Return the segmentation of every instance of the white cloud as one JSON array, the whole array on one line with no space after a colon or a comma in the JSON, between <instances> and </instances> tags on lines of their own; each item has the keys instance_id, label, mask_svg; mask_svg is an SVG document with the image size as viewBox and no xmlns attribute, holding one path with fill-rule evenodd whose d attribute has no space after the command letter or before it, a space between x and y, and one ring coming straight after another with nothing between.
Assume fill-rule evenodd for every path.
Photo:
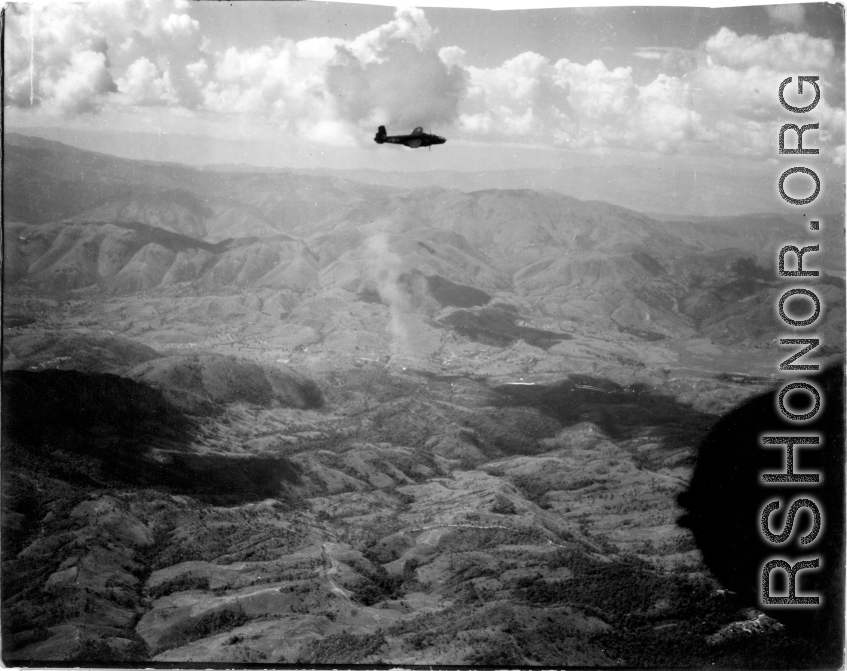
<instances>
[{"instance_id":1,"label":"white cloud","mask_svg":"<svg viewBox=\"0 0 847 671\"><path fill-rule=\"evenodd\" d=\"M434 51L422 50L404 41L391 41L379 51L380 59L363 63L345 48L338 49L336 56L327 68L326 79L327 90L342 118L367 128L379 125L398 126L407 131L418 125L436 124L442 126L452 123L456 116L458 103L464 89L461 71L447 67Z\"/></svg>"},{"instance_id":2,"label":"white cloud","mask_svg":"<svg viewBox=\"0 0 847 671\"><path fill-rule=\"evenodd\" d=\"M647 60L661 60L663 53L661 50L656 50L643 48L637 50L633 52L633 56Z\"/></svg>"},{"instance_id":3,"label":"white cloud","mask_svg":"<svg viewBox=\"0 0 847 671\"><path fill-rule=\"evenodd\" d=\"M356 131L343 121L330 119L313 121L309 119L302 119L297 126L301 136L310 141L331 146L346 147L356 146Z\"/></svg>"},{"instance_id":4,"label":"white cloud","mask_svg":"<svg viewBox=\"0 0 847 671\"><path fill-rule=\"evenodd\" d=\"M570 92L568 100L573 107L578 119L582 122L599 125L620 122L626 114L630 112L638 95L638 90L633 81L631 67L620 67L610 71L599 59L583 65L563 59L556 64L557 78L561 86L567 86Z\"/></svg>"},{"instance_id":5,"label":"white cloud","mask_svg":"<svg viewBox=\"0 0 847 671\"><path fill-rule=\"evenodd\" d=\"M571 110L568 101L568 88L556 81L556 70L545 57L533 52L525 52L495 68L480 68L469 66L464 69L467 74L465 94L459 105L459 124L461 129L470 135L480 135L503 139L512 138L537 139L558 125L567 122ZM442 50L442 59L447 59L458 67L464 54Z\"/></svg>"},{"instance_id":6,"label":"white cloud","mask_svg":"<svg viewBox=\"0 0 847 671\"><path fill-rule=\"evenodd\" d=\"M179 37L183 38L199 32L200 29L199 22L186 14L170 14L167 18L162 21L162 28L165 33L174 37Z\"/></svg>"},{"instance_id":7,"label":"white cloud","mask_svg":"<svg viewBox=\"0 0 847 671\"><path fill-rule=\"evenodd\" d=\"M405 42L411 44L421 52L428 44L434 32L421 9L412 7L398 7L393 20L377 28L362 34L347 44L348 49L364 64L381 58L380 52L389 46L393 42Z\"/></svg>"},{"instance_id":8,"label":"white cloud","mask_svg":"<svg viewBox=\"0 0 847 671\"><path fill-rule=\"evenodd\" d=\"M6 93L8 103L21 106L46 102L57 112L94 111L98 106L96 100L86 98L109 90L110 82L103 79L108 75L106 54L107 50L107 37L97 26L76 20L76 8L68 5L60 5L44 10L13 5L7 18L5 61ZM80 73L73 73L74 67L80 67ZM52 94L60 97L53 101Z\"/></svg>"},{"instance_id":9,"label":"white cloud","mask_svg":"<svg viewBox=\"0 0 847 671\"><path fill-rule=\"evenodd\" d=\"M432 47L435 31L420 8L399 8L388 22L351 39L315 37L298 41L283 38L248 48L229 47L213 53L186 0L95 0L36 7L12 4L7 15L5 84L7 104L63 115L93 113L108 105L136 110L145 106L162 106L189 117L195 113L269 123L309 141L336 146L367 143L374 126L385 125L402 133L420 124L475 141L549 143L579 147L618 147L654 151L722 152L766 156L774 154L775 127L785 115L776 100L779 84L788 74L818 73L824 95L813 115L822 128L812 139L822 146L843 146L845 115L843 107L830 103L826 91L838 90L844 73L832 41L796 31L761 38L722 28L695 50L647 45L634 50L632 57L654 61L659 74L649 83L636 83L631 67L609 67L599 59L583 64L564 59L554 62L542 53L523 52L495 67L476 67L460 46ZM798 26L804 18L801 5L769 9L772 20Z\"/></svg>"},{"instance_id":10,"label":"white cloud","mask_svg":"<svg viewBox=\"0 0 847 671\"><path fill-rule=\"evenodd\" d=\"M602 61L596 60L584 65L563 59L553 64L539 54L526 52L496 68L484 69L470 67L467 94L460 106L460 127L470 136L504 139L519 137L530 142L549 142L577 147L598 147L619 146L652 151L672 152L678 150L687 140L707 138L700 115L692 109L689 86L677 78L662 75L646 86L635 85L631 68L607 68Z\"/></svg>"},{"instance_id":11,"label":"white cloud","mask_svg":"<svg viewBox=\"0 0 847 671\"><path fill-rule=\"evenodd\" d=\"M776 97L779 85L788 72L820 72L822 87L829 89L842 72L836 61L832 42L802 33L786 33L765 38L740 34L723 27L705 42L701 51L647 47L636 50L635 56L658 61L659 75L648 84L635 84L630 67L609 68L599 59L583 65L564 59L552 64L544 56L527 51L495 68L482 69L464 65L465 53L457 49L441 49L442 61L468 72L467 91L459 106L459 128L470 138L503 140L550 141L576 147L624 147L637 150L712 152L766 156L774 153L775 126L784 115ZM843 144L845 119L844 108L829 105L825 96L814 111L822 127L817 142L831 146Z\"/></svg>"},{"instance_id":12,"label":"white cloud","mask_svg":"<svg viewBox=\"0 0 847 671\"><path fill-rule=\"evenodd\" d=\"M126 71L124 76L118 80L118 88L121 93L126 95L130 104L143 105L163 104L175 102L175 96L170 83L168 73L161 73L157 66L145 57L141 57L132 63Z\"/></svg>"},{"instance_id":13,"label":"white cloud","mask_svg":"<svg viewBox=\"0 0 847 671\"><path fill-rule=\"evenodd\" d=\"M678 78L660 75L655 80L645 87L639 87L638 106L638 116L635 134L629 141L634 147L641 137L645 149L653 148L662 152L677 151L687 142L691 140L704 141L714 139L715 135L710 133L703 123L702 116L692 108L689 86Z\"/></svg>"},{"instance_id":14,"label":"white cloud","mask_svg":"<svg viewBox=\"0 0 847 671\"><path fill-rule=\"evenodd\" d=\"M785 33L771 36L763 39L755 35L739 35L724 26L705 43L705 50L715 64L740 69L755 67L783 70L790 67L811 66L818 68L829 68L833 63L835 51L832 42L827 39L813 37L805 33Z\"/></svg>"},{"instance_id":15,"label":"white cloud","mask_svg":"<svg viewBox=\"0 0 847 671\"><path fill-rule=\"evenodd\" d=\"M216 64L204 91L204 103L207 108L224 114L254 114L277 119L280 123L297 122L300 118L319 119L333 116L332 103L327 94L324 73L328 59L335 51L312 39L306 49L300 50L296 42L286 40L248 50L230 48L216 56Z\"/></svg>"},{"instance_id":16,"label":"white cloud","mask_svg":"<svg viewBox=\"0 0 847 671\"><path fill-rule=\"evenodd\" d=\"M677 152L687 141L704 139L707 135L699 114L692 109L691 93L688 84L678 78L661 74L651 83L641 86L634 84L630 68L617 68L610 70L599 60L584 66L564 61L557 64L562 79L569 82L571 89L570 101L580 121L579 131L568 140L578 146L622 146L650 151Z\"/></svg>"},{"instance_id":17,"label":"white cloud","mask_svg":"<svg viewBox=\"0 0 847 671\"><path fill-rule=\"evenodd\" d=\"M160 104L164 101L176 105L193 106L200 100L196 84L184 69L186 65L202 57L198 22L181 11L182 2L169 0L95 0L85 3L57 3L46 5L11 5L6 28L6 54L5 67L7 100L12 106L40 106L46 111L62 115L95 111L111 101L117 104ZM168 96L161 90L164 84L155 85L150 79L151 69L144 62L157 65L159 82L167 82ZM120 81L132 94L118 93L114 80Z\"/></svg>"},{"instance_id":18,"label":"white cloud","mask_svg":"<svg viewBox=\"0 0 847 671\"><path fill-rule=\"evenodd\" d=\"M251 49L231 48L217 55L213 78L204 91L206 106L222 113L255 113L270 117L312 139L334 144L345 144L362 135L362 130L381 124L410 130L412 126L429 123L446 124L453 121L463 88L461 71L448 67L428 45L433 33L421 9L399 8L393 20L352 40L322 37L300 41L284 40Z\"/></svg>"},{"instance_id":19,"label":"white cloud","mask_svg":"<svg viewBox=\"0 0 847 671\"><path fill-rule=\"evenodd\" d=\"M438 53L440 59L450 68L457 67L461 68L465 67L464 62L466 51L457 46L450 46L448 47L443 47Z\"/></svg>"},{"instance_id":20,"label":"white cloud","mask_svg":"<svg viewBox=\"0 0 847 671\"><path fill-rule=\"evenodd\" d=\"M697 109L719 133L724 150L767 155L773 153L775 144L774 126L785 116L777 98L780 83L789 75L807 72L818 74L822 91L832 90L834 83L843 77L843 67L836 62L833 44L828 40L812 37L805 33L785 33L765 38L749 35L739 35L725 27L705 42L706 59L686 78L692 88L702 92L697 97ZM843 142L844 108L831 106L824 95L814 111L814 120L821 124L820 142L831 145ZM787 97L796 92L796 88L785 92Z\"/></svg>"},{"instance_id":21,"label":"white cloud","mask_svg":"<svg viewBox=\"0 0 847 671\"><path fill-rule=\"evenodd\" d=\"M457 104L463 90L462 70L445 64L429 46L434 32L421 9L399 7L392 20L351 40L317 37L296 42L282 39L247 49L230 48L211 55L199 22L190 15L190 6L183 0L95 0L89 3L71 3L18 11L10 23L5 64L7 102L20 107L40 106L44 111L63 114L95 111L106 104L132 106L167 105L174 109L203 109L223 114L256 115L314 139L339 145L361 135L361 129L379 123L405 126L430 123L445 125L455 120ZM30 55L30 30L35 50Z\"/></svg>"},{"instance_id":22,"label":"white cloud","mask_svg":"<svg viewBox=\"0 0 847 671\"><path fill-rule=\"evenodd\" d=\"M72 114L97 111L101 107L104 94L113 91L115 87L106 64L106 57L104 53L87 50L75 53L71 56L69 65L56 77L46 77L41 79L40 88L48 97L48 104L61 114Z\"/></svg>"}]
</instances>

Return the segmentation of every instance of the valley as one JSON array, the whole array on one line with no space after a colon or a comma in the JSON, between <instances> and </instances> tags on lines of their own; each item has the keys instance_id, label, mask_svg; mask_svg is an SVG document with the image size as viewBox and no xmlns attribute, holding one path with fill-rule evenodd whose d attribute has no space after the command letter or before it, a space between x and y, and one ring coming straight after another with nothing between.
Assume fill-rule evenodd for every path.
<instances>
[{"instance_id":1,"label":"valley","mask_svg":"<svg viewBox=\"0 0 847 671\"><path fill-rule=\"evenodd\" d=\"M404 189L357 182L347 176L212 171L127 160L7 133L3 331L3 658L6 663L172 663L616 666L795 665L803 661L804 639L721 587L705 567L675 499L690 478L699 442L724 413L780 381L774 248L791 239L792 221L767 216L690 221L655 218L616 206L533 190ZM826 220L821 361L844 355L843 220L835 214Z\"/></svg>"}]
</instances>

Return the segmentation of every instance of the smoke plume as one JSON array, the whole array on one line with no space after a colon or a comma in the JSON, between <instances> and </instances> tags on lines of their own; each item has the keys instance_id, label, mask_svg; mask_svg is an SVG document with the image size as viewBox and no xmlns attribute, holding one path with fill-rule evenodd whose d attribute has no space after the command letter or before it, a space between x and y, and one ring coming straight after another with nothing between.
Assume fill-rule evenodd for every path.
<instances>
[{"instance_id":1,"label":"smoke plume","mask_svg":"<svg viewBox=\"0 0 847 671\"><path fill-rule=\"evenodd\" d=\"M374 278L377 285L381 300L388 305L390 312L389 328L391 337L390 348L392 358L409 352L409 333L404 321L404 314L410 312L410 298L399 280L402 273L402 262L399 256L390 250L388 238L384 232L370 237L367 242L367 248L372 253L374 260L373 268Z\"/></svg>"}]
</instances>

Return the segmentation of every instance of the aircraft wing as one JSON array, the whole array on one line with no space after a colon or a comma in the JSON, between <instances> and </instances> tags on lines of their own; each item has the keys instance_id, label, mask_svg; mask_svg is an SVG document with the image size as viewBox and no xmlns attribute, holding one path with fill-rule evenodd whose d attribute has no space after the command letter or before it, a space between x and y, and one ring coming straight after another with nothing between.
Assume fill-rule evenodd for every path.
<instances>
[{"instance_id":1,"label":"aircraft wing","mask_svg":"<svg viewBox=\"0 0 847 671\"><path fill-rule=\"evenodd\" d=\"M420 138L415 138L406 143L407 146L411 148L418 148L420 147L422 143L422 139Z\"/></svg>"}]
</instances>

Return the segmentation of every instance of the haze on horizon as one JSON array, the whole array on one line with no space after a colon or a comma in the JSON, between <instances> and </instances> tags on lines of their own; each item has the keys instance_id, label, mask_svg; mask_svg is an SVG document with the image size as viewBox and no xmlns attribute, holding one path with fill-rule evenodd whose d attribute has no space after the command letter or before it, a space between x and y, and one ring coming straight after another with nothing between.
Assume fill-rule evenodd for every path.
<instances>
[{"instance_id":1,"label":"haze on horizon","mask_svg":"<svg viewBox=\"0 0 847 671\"><path fill-rule=\"evenodd\" d=\"M614 167L644 171L658 194L671 174L686 175L690 184L721 190L707 176L721 175L749 188L724 189L712 197L728 199L727 210L762 211L747 204L745 192L770 188L791 157L777 155L776 140L779 125L797 120L776 101L779 84L788 75L815 71L824 94L814 113L821 130L805 133L805 146L822 148L815 164L831 193L840 193L844 161L843 19L837 7L819 4L726 8L576 8L498 12L437 8L388 7L331 3L189 3L185 0L97 1L35 7L22 3L8 4L5 64L6 128L124 157L202 165L243 163L257 166L397 171L541 169L548 171ZM376 146L371 139L378 124L400 133L419 125L447 137L449 143L430 152ZM613 194L621 185L612 177L602 193Z\"/></svg>"}]
</instances>

